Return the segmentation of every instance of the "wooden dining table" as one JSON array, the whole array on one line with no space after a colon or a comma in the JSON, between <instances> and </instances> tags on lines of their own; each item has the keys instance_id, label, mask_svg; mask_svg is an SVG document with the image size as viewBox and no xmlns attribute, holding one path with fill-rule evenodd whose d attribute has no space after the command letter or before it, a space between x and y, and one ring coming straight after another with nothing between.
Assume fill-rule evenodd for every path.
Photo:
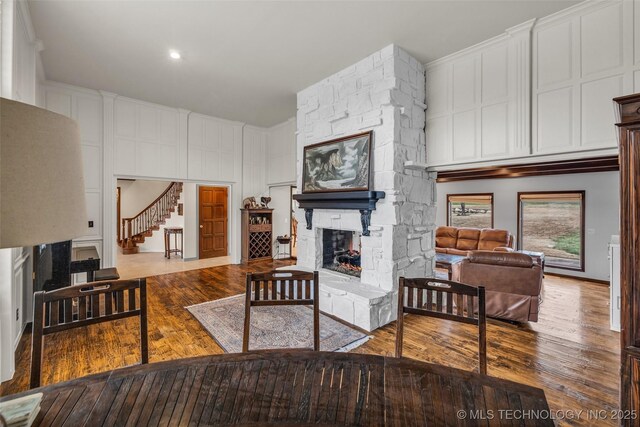
<instances>
[{"instance_id":1,"label":"wooden dining table","mask_svg":"<svg viewBox=\"0 0 640 427\"><path fill-rule=\"evenodd\" d=\"M282 350L272 350L247 353L197 357L128 367L31 390L21 395L43 392L40 412L33 425L91 426L275 424L374 425L412 426L483 425L553 425L544 392L537 388L472 372L412 360L361 354ZM0 400L7 400L18 396L8 396Z\"/></svg>"}]
</instances>

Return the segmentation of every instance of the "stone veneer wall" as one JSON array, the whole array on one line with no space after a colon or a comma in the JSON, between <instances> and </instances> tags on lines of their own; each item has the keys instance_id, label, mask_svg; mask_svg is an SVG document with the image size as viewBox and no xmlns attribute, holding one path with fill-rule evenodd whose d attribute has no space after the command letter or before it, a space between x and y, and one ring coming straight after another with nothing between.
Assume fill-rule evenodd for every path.
<instances>
[{"instance_id":1,"label":"stone veneer wall","mask_svg":"<svg viewBox=\"0 0 640 427\"><path fill-rule=\"evenodd\" d=\"M301 189L303 146L369 130L374 130L373 157L373 190L386 192L386 198L379 201L371 219L371 236L362 238L362 271L360 293L370 291L372 297L364 300L321 286L321 309L361 326L362 310L370 310L367 329L374 329L395 319L397 283L399 277L424 277L432 274L434 250L433 245L433 232L435 225L435 175L422 170L409 170L403 165L408 161L425 163L425 71L420 63L399 47L390 45L353 65L299 92L297 96L297 166L298 188ZM313 230L305 230L304 212L300 210L295 215L299 219L297 253L299 266L314 269L320 268L322 263L321 228L361 230L359 211L337 210L313 210ZM370 307L358 307L366 303Z\"/></svg>"}]
</instances>

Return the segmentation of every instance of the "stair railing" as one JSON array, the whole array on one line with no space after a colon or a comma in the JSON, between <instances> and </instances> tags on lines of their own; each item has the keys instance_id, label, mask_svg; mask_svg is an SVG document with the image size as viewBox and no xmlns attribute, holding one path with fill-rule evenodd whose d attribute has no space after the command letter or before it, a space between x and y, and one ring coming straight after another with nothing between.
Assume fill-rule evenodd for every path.
<instances>
[{"instance_id":1,"label":"stair railing","mask_svg":"<svg viewBox=\"0 0 640 427\"><path fill-rule=\"evenodd\" d=\"M178 182L172 182L163 193L139 213L135 216L130 218L122 218L121 231L121 235L129 248L133 243L133 238L150 230L155 226L159 226L162 221L169 216L171 211L176 205L182 190L182 183Z\"/></svg>"}]
</instances>

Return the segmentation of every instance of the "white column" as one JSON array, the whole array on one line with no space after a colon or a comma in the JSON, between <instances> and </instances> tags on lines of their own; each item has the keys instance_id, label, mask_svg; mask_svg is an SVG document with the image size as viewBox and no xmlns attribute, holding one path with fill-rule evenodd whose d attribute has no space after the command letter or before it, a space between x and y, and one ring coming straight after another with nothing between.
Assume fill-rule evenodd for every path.
<instances>
[{"instance_id":1,"label":"white column","mask_svg":"<svg viewBox=\"0 0 640 427\"><path fill-rule=\"evenodd\" d=\"M103 98L103 229L102 233L103 237L103 242L102 267L105 268L115 266L116 260L116 243L115 239L116 235L117 219L115 202L116 180L113 173L114 169L113 147L114 143L114 101L117 95L110 92L100 91Z\"/></svg>"}]
</instances>

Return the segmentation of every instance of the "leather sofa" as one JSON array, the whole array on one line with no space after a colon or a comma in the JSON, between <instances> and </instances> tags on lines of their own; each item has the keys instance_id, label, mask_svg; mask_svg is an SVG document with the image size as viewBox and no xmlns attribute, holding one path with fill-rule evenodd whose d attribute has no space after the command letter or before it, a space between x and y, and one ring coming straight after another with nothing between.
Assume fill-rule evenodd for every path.
<instances>
[{"instance_id":1,"label":"leather sofa","mask_svg":"<svg viewBox=\"0 0 640 427\"><path fill-rule=\"evenodd\" d=\"M537 321L539 305L541 301L543 272L541 267L529 256L525 254L513 252L483 251L469 251L466 259L453 265L451 280L472 285L484 286L486 291L486 314L490 317L519 322Z\"/></svg>"},{"instance_id":2,"label":"leather sofa","mask_svg":"<svg viewBox=\"0 0 640 427\"><path fill-rule=\"evenodd\" d=\"M445 226L441 226L436 229L436 252L466 256L467 252L471 250L485 250L492 251L496 249L504 251L512 250L513 246L513 236L507 230L493 229L461 228Z\"/></svg>"}]
</instances>

